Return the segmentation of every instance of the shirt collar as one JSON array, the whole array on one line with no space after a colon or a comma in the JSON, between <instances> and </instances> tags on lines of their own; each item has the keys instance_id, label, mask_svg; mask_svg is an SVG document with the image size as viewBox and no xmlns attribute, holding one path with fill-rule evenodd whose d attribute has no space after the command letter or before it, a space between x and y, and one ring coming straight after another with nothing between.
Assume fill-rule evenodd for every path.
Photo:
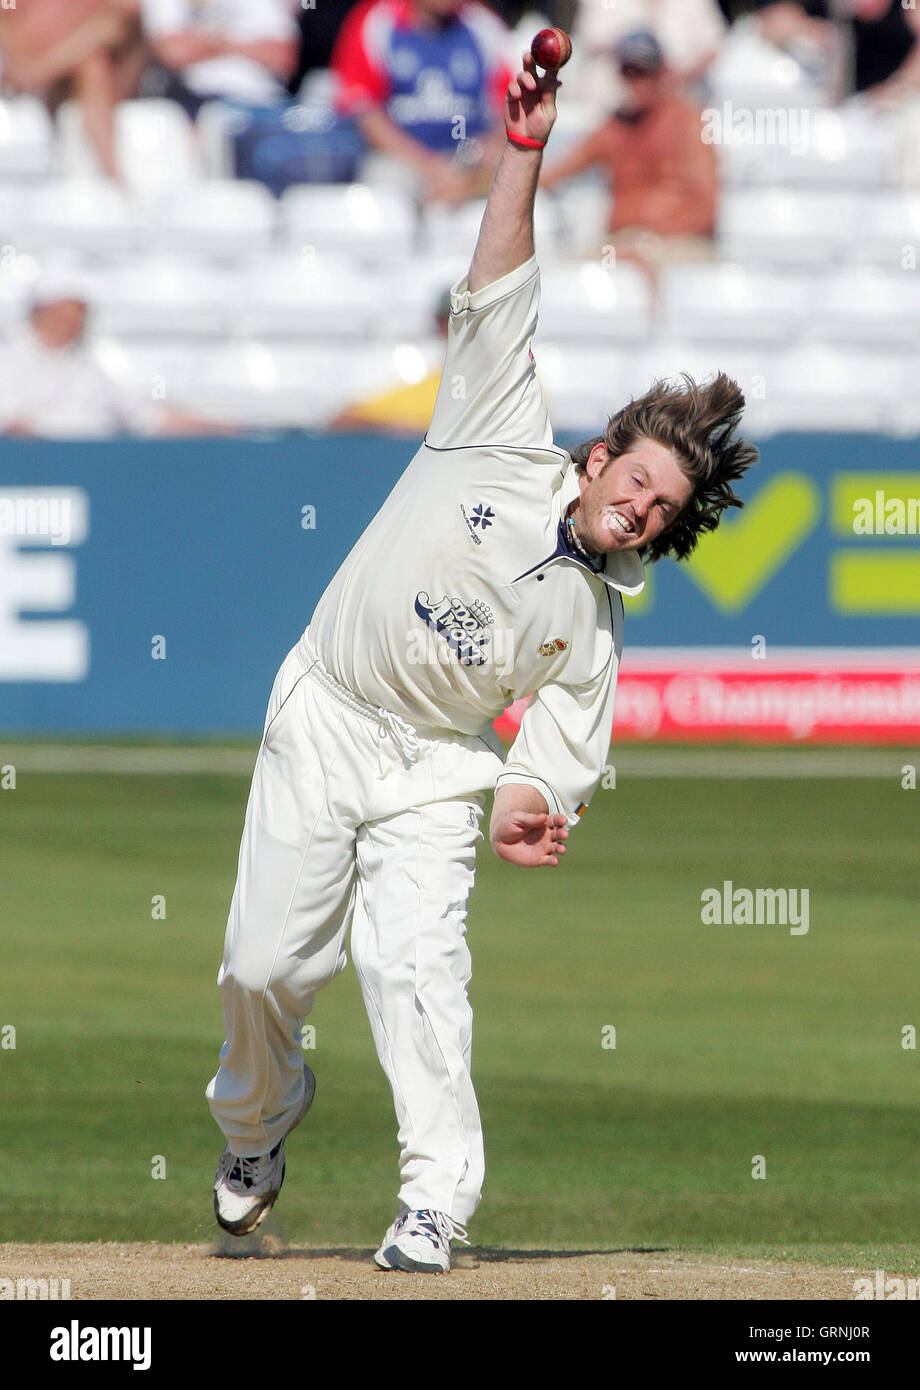
<instances>
[{"instance_id":1,"label":"shirt collar","mask_svg":"<svg viewBox=\"0 0 920 1390\"><path fill-rule=\"evenodd\" d=\"M604 569L596 572L599 578L611 587L628 596L637 596L645 586L645 570L637 551L608 552ZM562 477L561 485L556 495L555 512L557 526L564 518L568 505L580 495L580 482L573 463L569 460Z\"/></svg>"}]
</instances>

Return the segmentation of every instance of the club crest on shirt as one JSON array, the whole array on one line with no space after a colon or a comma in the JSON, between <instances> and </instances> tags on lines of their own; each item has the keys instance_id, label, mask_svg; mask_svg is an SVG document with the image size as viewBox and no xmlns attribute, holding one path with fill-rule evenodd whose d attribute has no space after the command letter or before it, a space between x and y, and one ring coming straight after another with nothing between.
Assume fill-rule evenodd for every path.
<instances>
[{"instance_id":1,"label":"club crest on shirt","mask_svg":"<svg viewBox=\"0 0 920 1390\"><path fill-rule=\"evenodd\" d=\"M565 651L568 645L567 641L560 637L543 642L539 648L539 655L546 657L553 656L560 652Z\"/></svg>"},{"instance_id":2,"label":"club crest on shirt","mask_svg":"<svg viewBox=\"0 0 920 1390\"><path fill-rule=\"evenodd\" d=\"M414 604L415 610L431 629L443 638L460 663L469 666L486 664L490 635L486 629L494 620L492 610L480 600L473 600L468 606L462 599L445 597L439 600L432 600L427 593L420 591L416 596Z\"/></svg>"},{"instance_id":3,"label":"club crest on shirt","mask_svg":"<svg viewBox=\"0 0 920 1390\"><path fill-rule=\"evenodd\" d=\"M466 524L472 540L478 545L482 543L482 537L478 532L485 532L493 523L496 514L491 507L481 503L476 505L470 513L461 502L460 507L461 513Z\"/></svg>"}]
</instances>

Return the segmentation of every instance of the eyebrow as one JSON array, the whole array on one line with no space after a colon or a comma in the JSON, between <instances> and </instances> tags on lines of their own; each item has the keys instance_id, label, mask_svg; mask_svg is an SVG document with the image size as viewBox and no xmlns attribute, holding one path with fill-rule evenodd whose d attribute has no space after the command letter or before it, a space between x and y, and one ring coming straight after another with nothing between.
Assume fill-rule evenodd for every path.
<instances>
[{"instance_id":1,"label":"eyebrow","mask_svg":"<svg viewBox=\"0 0 920 1390\"><path fill-rule=\"evenodd\" d=\"M679 511L683 504L671 498L664 496L658 496L656 493L656 503L662 503L674 510ZM642 474L644 482L648 483L649 479L648 472L644 464L637 463L632 466L636 472Z\"/></svg>"}]
</instances>

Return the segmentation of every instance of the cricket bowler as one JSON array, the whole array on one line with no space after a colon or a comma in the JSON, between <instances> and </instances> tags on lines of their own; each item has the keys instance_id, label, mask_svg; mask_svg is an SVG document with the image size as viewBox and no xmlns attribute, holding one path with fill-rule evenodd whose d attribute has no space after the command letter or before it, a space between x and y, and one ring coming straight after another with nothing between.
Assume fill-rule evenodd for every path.
<instances>
[{"instance_id":1,"label":"cricket bowler","mask_svg":"<svg viewBox=\"0 0 920 1390\"><path fill-rule=\"evenodd\" d=\"M451 1239L461 1240L479 1202L484 1174L483 1140L471 1073L470 956L464 935L486 793L495 789L489 836L498 857L523 868L557 868L606 764L623 636L623 597L643 590L644 562L686 557L727 507L742 505L732 487L758 455L736 432L745 398L723 373L706 384L660 382L611 417L605 431L568 454L554 444L530 349L537 322L540 280L533 239L533 209L543 149L554 122L557 79L527 57L506 91L506 135L468 275L453 287L445 368L430 427L418 452L323 594L308 626L277 672L253 776L219 978L226 1040L206 1096L226 1142L212 1191L217 1221L237 1236L253 1231L275 1202L284 1178L284 1141L310 1108L316 1082L301 1053L302 1027L317 995L345 966L347 932L379 1059L393 1091L400 1149L399 1209L374 1258L383 1269L428 1273L449 1271ZM495 717L522 695L533 696L504 764L492 727Z\"/></svg>"}]
</instances>

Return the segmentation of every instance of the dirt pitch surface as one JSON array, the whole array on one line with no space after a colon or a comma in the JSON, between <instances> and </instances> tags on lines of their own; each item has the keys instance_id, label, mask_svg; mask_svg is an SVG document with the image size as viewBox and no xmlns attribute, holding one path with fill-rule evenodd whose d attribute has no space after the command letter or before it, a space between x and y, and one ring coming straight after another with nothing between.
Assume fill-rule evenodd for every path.
<instances>
[{"instance_id":1,"label":"dirt pitch surface","mask_svg":"<svg viewBox=\"0 0 920 1390\"><path fill-rule=\"evenodd\" d=\"M598 1253L455 1248L455 1265L448 1276L408 1275L378 1270L368 1249L317 1250L287 1246L280 1235L272 1233L209 1245L90 1243L86 1244L0 1245L0 1274L5 1279L69 1280L73 1300L384 1300L388 1299L507 1300L759 1300L764 1299L853 1300L855 1278L867 1271L763 1260L738 1260L665 1251L612 1250Z\"/></svg>"}]
</instances>

